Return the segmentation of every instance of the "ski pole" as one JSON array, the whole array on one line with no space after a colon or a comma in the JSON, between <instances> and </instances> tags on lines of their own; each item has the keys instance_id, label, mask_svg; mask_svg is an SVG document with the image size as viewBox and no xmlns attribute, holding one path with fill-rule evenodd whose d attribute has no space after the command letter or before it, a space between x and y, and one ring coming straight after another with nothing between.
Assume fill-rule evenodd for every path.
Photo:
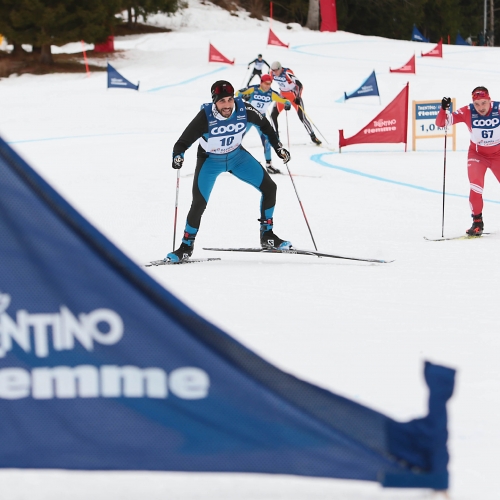
<instances>
[{"instance_id":1,"label":"ski pole","mask_svg":"<svg viewBox=\"0 0 500 500\"><path fill-rule=\"evenodd\" d=\"M244 81L242 83L241 88L244 88L248 86L247 83L247 78L249 74L249 70L251 70L251 68L247 68L247 72L245 74Z\"/></svg>"},{"instance_id":2,"label":"ski pole","mask_svg":"<svg viewBox=\"0 0 500 500\"><path fill-rule=\"evenodd\" d=\"M315 124L311 118L306 112L303 107L299 105L300 108L307 118L316 129L323 139L324 139L327 144L331 144L329 142L321 132Z\"/></svg>"},{"instance_id":3,"label":"ski pole","mask_svg":"<svg viewBox=\"0 0 500 500\"><path fill-rule=\"evenodd\" d=\"M285 164L290 178L292 182L296 195L304 217L307 226L313 243L314 247L316 251L318 250L311 230L305 211L303 205L301 201L293 178L289 167L288 162ZM290 151L290 148L289 128L288 125L288 111L285 111L286 118L287 132L287 137L288 147Z\"/></svg>"},{"instance_id":4,"label":"ski pole","mask_svg":"<svg viewBox=\"0 0 500 500\"><path fill-rule=\"evenodd\" d=\"M177 169L176 193L175 203L174 220L173 241L173 251L175 251L176 231L177 222L178 208L179 185L180 181L180 169Z\"/></svg>"},{"instance_id":5,"label":"ski pole","mask_svg":"<svg viewBox=\"0 0 500 500\"><path fill-rule=\"evenodd\" d=\"M446 162L447 140L447 128L448 124L447 121L445 126L444 147L444 157L443 178L443 191L442 212L442 233L441 237L444 237L444 229L445 207L445 190L446 168ZM446 119L448 118L447 116Z\"/></svg>"}]
</instances>

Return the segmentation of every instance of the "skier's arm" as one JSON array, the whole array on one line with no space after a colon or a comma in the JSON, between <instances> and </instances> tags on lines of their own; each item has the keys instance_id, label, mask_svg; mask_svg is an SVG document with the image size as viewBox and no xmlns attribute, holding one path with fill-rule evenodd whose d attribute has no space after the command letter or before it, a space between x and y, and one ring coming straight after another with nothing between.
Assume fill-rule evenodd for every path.
<instances>
[{"instance_id":1,"label":"skier's arm","mask_svg":"<svg viewBox=\"0 0 500 500\"><path fill-rule=\"evenodd\" d=\"M280 143L275 131L271 124L267 119L267 118L260 113L252 106L248 103L246 103L247 121L257 126L268 138L272 146L276 151L282 147L281 143Z\"/></svg>"},{"instance_id":2,"label":"skier's arm","mask_svg":"<svg viewBox=\"0 0 500 500\"><path fill-rule=\"evenodd\" d=\"M200 111L185 129L178 140L174 145L173 150L173 155L182 154L198 139L204 134L208 132L208 121L204 109L201 109Z\"/></svg>"},{"instance_id":3,"label":"skier's arm","mask_svg":"<svg viewBox=\"0 0 500 500\"><path fill-rule=\"evenodd\" d=\"M272 92L272 100L273 102L277 102L285 104L286 102L290 102L288 100L282 97L276 92L273 89Z\"/></svg>"},{"instance_id":4,"label":"skier's arm","mask_svg":"<svg viewBox=\"0 0 500 500\"><path fill-rule=\"evenodd\" d=\"M250 67L250 65L255 63L256 59L252 60L249 64L248 62L247 69L251 68Z\"/></svg>"},{"instance_id":5,"label":"skier's arm","mask_svg":"<svg viewBox=\"0 0 500 500\"><path fill-rule=\"evenodd\" d=\"M251 95L254 93L255 89L254 87L247 87L249 88L237 90L234 95L234 97L238 97L244 95Z\"/></svg>"},{"instance_id":6,"label":"skier's arm","mask_svg":"<svg viewBox=\"0 0 500 500\"><path fill-rule=\"evenodd\" d=\"M264 60L262 62L266 65L268 66L269 70L271 69L270 65Z\"/></svg>"},{"instance_id":7,"label":"skier's arm","mask_svg":"<svg viewBox=\"0 0 500 500\"><path fill-rule=\"evenodd\" d=\"M471 118L469 106L465 106L448 115L448 118L446 111L442 109L440 109L436 118L435 122L438 127L444 127L446 124L451 125L459 123L466 123L470 129L471 122Z\"/></svg>"}]
</instances>

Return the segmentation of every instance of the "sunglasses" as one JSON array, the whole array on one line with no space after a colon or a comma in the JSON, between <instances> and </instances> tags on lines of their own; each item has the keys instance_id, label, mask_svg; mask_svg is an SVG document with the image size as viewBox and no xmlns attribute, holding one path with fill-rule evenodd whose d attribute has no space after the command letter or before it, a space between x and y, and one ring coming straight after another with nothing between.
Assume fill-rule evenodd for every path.
<instances>
[{"instance_id":1,"label":"sunglasses","mask_svg":"<svg viewBox=\"0 0 500 500\"><path fill-rule=\"evenodd\" d=\"M212 95L220 95L224 93L229 94L234 94L234 89L232 85L228 84L225 83L214 88L212 92Z\"/></svg>"},{"instance_id":2,"label":"sunglasses","mask_svg":"<svg viewBox=\"0 0 500 500\"><path fill-rule=\"evenodd\" d=\"M480 90L482 91L477 91L472 94L473 100L485 99L489 99L490 97L488 93L484 91Z\"/></svg>"}]
</instances>

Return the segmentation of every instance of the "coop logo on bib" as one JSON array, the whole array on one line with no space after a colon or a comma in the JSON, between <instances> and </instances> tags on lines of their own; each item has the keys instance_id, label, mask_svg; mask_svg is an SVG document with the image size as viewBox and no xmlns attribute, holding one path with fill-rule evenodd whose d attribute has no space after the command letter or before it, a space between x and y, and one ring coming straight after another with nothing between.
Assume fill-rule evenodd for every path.
<instances>
[{"instance_id":1,"label":"coop logo on bib","mask_svg":"<svg viewBox=\"0 0 500 500\"><path fill-rule=\"evenodd\" d=\"M473 120L473 126L478 127L496 127L500 123L500 119L498 118L489 118L487 119L479 119Z\"/></svg>"},{"instance_id":2,"label":"coop logo on bib","mask_svg":"<svg viewBox=\"0 0 500 500\"><path fill-rule=\"evenodd\" d=\"M268 102L272 99L270 98L272 97L264 95L254 94L253 98L254 100L258 100L266 102Z\"/></svg>"},{"instance_id":3,"label":"coop logo on bib","mask_svg":"<svg viewBox=\"0 0 500 500\"><path fill-rule=\"evenodd\" d=\"M209 132L213 135L219 135L227 133L237 133L244 129L247 126L243 123L238 123L234 124L232 123L228 125L222 125L218 127L215 127Z\"/></svg>"}]
</instances>

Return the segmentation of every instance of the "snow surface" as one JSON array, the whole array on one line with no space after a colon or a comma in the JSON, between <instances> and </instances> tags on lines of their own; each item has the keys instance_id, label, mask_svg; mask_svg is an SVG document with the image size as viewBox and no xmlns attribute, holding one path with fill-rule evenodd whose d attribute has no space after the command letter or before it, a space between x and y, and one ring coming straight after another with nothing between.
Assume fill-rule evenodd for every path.
<instances>
[{"instance_id":1,"label":"snow surface","mask_svg":"<svg viewBox=\"0 0 500 500\"><path fill-rule=\"evenodd\" d=\"M403 144L350 146L340 155L312 145L293 111L288 115L292 174L320 251L371 258L396 259L392 264L376 265L300 256L216 253L203 251L206 246L258 246L259 193L226 173L219 177L197 238L194 257L221 256L221 262L146 269L151 276L205 317L284 370L403 421L425 415L427 393L422 374L424 359L458 369L456 391L449 405L451 494L452 499L499 499L497 473L499 441L500 351L498 288L500 277L500 186L489 172L486 177L484 219L489 236L475 241L426 242L422 236L440 237L444 159L442 139L418 141L418 151L405 153ZM470 102L470 90L484 84L497 99L500 71L493 63L500 55L500 49L444 45L444 59L419 57L435 45L344 33L321 33L273 22L272 29L291 49L266 46L269 24L240 12L235 16L211 5L189 0L190 8L174 16L155 16L150 22L172 28L174 32L116 38L112 64L131 82L141 81L140 91L106 89L106 73L11 77L0 81L0 134L73 205L139 265L163 257L172 247L176 173L170 168L172 145L203 103L210 100L209 86L221 77L241 88L248 77L247 64L259 53L292 68L305 87L304 99L307 112L332 146L338 143L338 128L350 137L365 125L410 82L410 101L456 97L459 107ZM39 471L0 471L0 499L5 500L212 499L349 499L363 500L427 498L431 492L386 490L374 483L261 475ZM467 127L458 126L457 152L447 151L445 236L460 235L470 224L466 167ZM289 176L273 176L278 186L275 232L299 248L314 248ZM190 203L196 146L188 150L180 184L178 241ZM345 92L354 91L375 68L381 95L338 102ZM233 66L207 63L209 42L237 64ZM417 75L390 74L388 69L402 66L417 53ZM261 162L264 155L256 132L246 136L244 144ZM280 115L281 138L287 143L285 117Z\"/></svg>"}]
</instances>

